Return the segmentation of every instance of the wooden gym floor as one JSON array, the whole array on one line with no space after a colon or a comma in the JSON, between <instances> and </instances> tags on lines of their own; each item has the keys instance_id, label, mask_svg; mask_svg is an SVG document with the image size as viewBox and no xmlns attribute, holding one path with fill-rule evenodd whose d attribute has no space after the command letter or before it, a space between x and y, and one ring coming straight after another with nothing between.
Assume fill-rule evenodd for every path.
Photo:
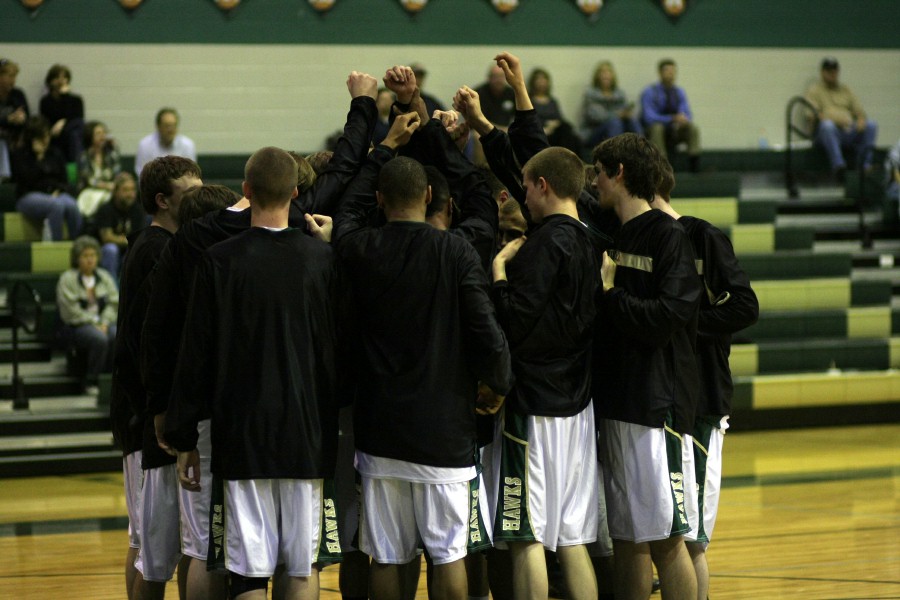
<instances>
[{"instance_id":1,"label":"wooden gym floor","mask_svg":"<svg viewBox=\"0 0 900 600\"><path fill-rule=\"evenodd\" d=\"M730 434L726 437L725 474L719 518L709 553L712 599L900 599L900 425L873 426ZM127 537L121 473L0 480L0 598L78 598L99 600L124 598L123 566ZM324 570L321 580L322 600L338 599L336 566ZM177 599L177 588L170 582L167 597ZM420 598L424 598L424 576L420 581Z\"/></svg>"}]
</instances>

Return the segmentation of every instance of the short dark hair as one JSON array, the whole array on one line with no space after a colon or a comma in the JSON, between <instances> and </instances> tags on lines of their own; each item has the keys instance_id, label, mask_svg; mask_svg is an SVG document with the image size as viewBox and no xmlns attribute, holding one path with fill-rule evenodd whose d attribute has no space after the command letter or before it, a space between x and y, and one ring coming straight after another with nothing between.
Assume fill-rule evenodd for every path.
<instances>
[{"instance_id":1,"label":"short dark hair","mask_svg":"<svg viewBox=\"0 0 900 600\"><path fill-rule=\"evenodd\" d=\"M308 190L314 185L317 178L317 174L313 167L305 157L294 151L288 151L288 153L295 161L297 165L297 187L298 193L302 193Z\"/></svg>"},{"instance_id":2,"label":"short dark hair","mask_svg":"<svg viewBox=\"0 0 900 600\"><path fill-rule=\"evenodd\" d=\"M44 116L40 115L33 115L28 118L24 126L22 136L22 141L26 148L30 150L30 141L44 138L50 135L50 124Z\"/></svg>"},{"instance_id":3,"label":"short dark hair","mask_svg":"<svg viewBox=\"0 0 900 600\"><path fill-rule=\"evenodd\" d=\"M501 180L497 177L489 167L485 165L481 165L476 167L478 171L484 178L491 192L492 197L496 200L498 199L501 193L505 191L509 193L507 186L503 184Z\"/></svg>"},{"instance_id":4,"label":"short dark hair","mask_svg":"<svg viewBox=\"0 0 900 600\"><path fill-rule=\"evenodd\" d=\"M216 184L209 184L196 187L189 190L183 194L178 210L177 219L180 227L194 219L200 217L209 212L232 206L240 199L240 195L227 186Z\"/></svg>"},{"instance_id":5,"label":"short dark hair","mask_svg":"<svg viewBox=\"0 0 900 600\"><path fill-rule=\"evenodd\" d=\"M297 186L297 164L291 156L283 149L269 146L257 150L248 160L245 167L244 180L249 187L251 203L261 207L277 206L289 202Z\"/></svg>"},{"instance_id":6,"label":"short dark hair","mask_svg":"<svg viewBox=\"0 0 900 600\"><path fill-rule=\"evenodd\" d=\"M168 197L173 194L172 182L186 175L191 175L202 179L202 173L198 164L192 160L187 158L170 155L154 159L144 166L140 174L140 197L142 206L147 214L154 215L158 212L158 206L155 199L158 192Z\"/></svg>"},{"instance_id":7,"label":"short dark hair","mask_svg":"<svg viewBox=\"0 0 900 600\"><path fill-rule=\"evenodd\" d=\"M333 155L333 151L327 150L320 150L322 151L315 152L306 156L306 160L311 166L317 177L323 173L327 167Z\"/></svg>"},{"instance_id":8,"label":"short dark hair","mask_svg":"<svg viewBox=\"0 0 900 600\"><path fill-rule=\"evenodd\" d=\"M45 84L48 88L52 80L61 75L65 75L67 79L71 82L72 78L70 69L66 66L61 64L54 64L49 69L45 77Z\"/></svg>"},{"instance_id":9,"label":"short dark hair","mask_svg":"<svg viewBox=\"0 0 900 600\"><path fill-rule=\"evenodd\" d=\"M659 73L663 68L667 66L677 66L674 60L670 58L663 58L658 62L657 69Z\"/></svg>"},{"instance_id":10,"label":"short dark hair","mask_svg":"<svg viewBox=\"0 0 900 600\"><path fill-rule=\"evenodd\" d=\"M180 121L180 117L176 109L171 107L164 107L158 110L156 115L155 122L158 128L162 118L166 114L171 114L175 116L176 120L176 124Z\"/></svg>"},{"instance_id":11,"label":"short dark hair","mask_svg":"<svg viewBox=\"0 0 900 600\"><path fill-rule=\"evenodd\" d=\"M584 173L585 181L583 191L587 193L595 199L598 197L598 193L593 184L598 174L596 167L592 164L584 164Z\"/></svg>"},{"instance_id":12,"label":"short dark hair","mask_svg":"<svg viewBox=\"0 0 900 600\"><path fill-rule=\"evenodd\" d=\"M390 160L381 168L378 178L378 189L386 206L390 208L406 208L415 206L420 203L424 204L428 183L427 177L424 167L416 160L403 156L399 156Z\"/></svg>"},{"instance_id":13,"label":"short dark hair","mask_svg":"<svg viewBox=\"0 0 900 600\"><path fill-rule=\"evenodd\" d=\"M670 201L671 194L676 184L674 172L670 163L667 158L662 156L660 152L659 169L659 181L657 185L656 193L663 198L666 202Z\"/></svg>"},{"instance_id":14,"label":"short dark hair","mask_svg":"<svg viewBox=\"0 0 900 600\"><path fill-rule=\"evenodd\" d=\"M593 151L593 162L600 165L608 177L614 177L619 173L620 164L624 166L624 183L627 190L633 195L644 199L649 202L653 202L659 181L659 164L661 155L654 145L645 138L635 133L625 133L603 141Z\"/></svg>"},{"instance_id":15,"label":"short dark hair","mask_svg":"<svg viewBox=\"0 0 900 600\"><path fill-rule=\"evenodd\" d=\"M424 167L427 176L428 184L431 188L431 200L426 209L426 218L430 217L444 210L450 199L450 193L449 184L445 176L435 167L430 165Z\"/></svg>"},{"instance_id":16,"label":"short dark hair","mask_svg":"<svg viewBox=\"0 0 900 600\"><path fill-rule=\"evenodd\" d=\"M573 151L560 147L549 147L539 152L528 161L522 169L523 178L534 182L543 177L558 198L577 199L584 185L584 173L583 162Z\"/></svg>"}]
</instances>

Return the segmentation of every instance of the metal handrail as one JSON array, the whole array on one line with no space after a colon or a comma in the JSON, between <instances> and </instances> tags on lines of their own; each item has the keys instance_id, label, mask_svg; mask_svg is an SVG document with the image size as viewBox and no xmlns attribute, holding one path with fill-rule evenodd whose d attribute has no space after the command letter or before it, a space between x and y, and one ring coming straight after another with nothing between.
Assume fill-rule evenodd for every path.
<instances>
[{"instance_id":1,"label":"metal handrail","mask_svg":"<svg viewBox=\"0 0 900 600\"><path fill-rule=\"evenodd\" d=\"M789 101L786 108L785 125L786 136L785 153L785 183L790 198L799 198L799 192L793 168L792 146L794 133L803 139L809 140L813 138L818 124L815 107L805 98L801 96L794 96ZM811 118L804 128L794 122L792 118L794 110L799 105L808 109Z\"/></svg>"},{"instance_id":2,"label":"metal handrail","mask_svg":"<svg viewBox=\"0 0 900 600\"><path fill-rule=\"evenodd\" d=\"M13 371L12 376L13 408L25 410L28 408L28 399L25 393L24 381L19 372L19 339L18 332L20 328L29 333L36 333L41 317L41 299L37 291L27 282L18 280L13 283L9 298L10 307L13 350ZM20 303L20 290L24 290L23 298L24 306ZM27 308L32 308L32 312L27 312Z\"/></svg>"},{"instance_id":3,"label":"metal handrail","mask_svg":"<svg viewBox=\"0 0 900 600\"><path fill-rule=\"evenodd\" d=\"M873 143L862 148L857 157L857 171L859 176L858 189L858 196L856 200L859 222L859 230L862 249L871 249L873 246L873 237L871 229L866 224L864 215L866 196L866 174L865 163L867 158L874 154L875 148Z\"/></svg>"}]
</instances>

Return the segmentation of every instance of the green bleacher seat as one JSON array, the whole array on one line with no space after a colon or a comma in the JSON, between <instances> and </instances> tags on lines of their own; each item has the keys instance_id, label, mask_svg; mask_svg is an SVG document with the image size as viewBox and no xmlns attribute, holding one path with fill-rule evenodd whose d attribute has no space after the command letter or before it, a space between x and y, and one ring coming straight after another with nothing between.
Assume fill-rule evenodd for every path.
<instances>
[{"instance_id":1,"label":"green bleacher seat","mask_svg":"<svg viewBox=\"0 0 900 600\"><path fill-rule=\"evenodd\" d=\"M893 330L891 309L886 306L856 307L834 310L790 311L762 311L757 323L735 334L734 340L759 342L768 340L783 339L856 338L887 338L898 331Z\"/></svg>"},{"instance_id":2,"label":"green bleacher seat","mask_svg":"<svg viewBox=\"0 0 900 600\"><path fill-rule=\"evenodd\" d=\"M776 253L744 254L737 255L742 267L752 281L759 280L797 279L802 278L849 277L852 269L852 258L849 254L837 253L814 253L810 251L786 251Z\"/></svg>"},{"instance_id":3,"label":"green bleacher seat","mask_svg":"<svg viewBox=\"0 0 900 600\"><path fill-rule=\"evenodd\" d=\"M15 211L16 197L16 185L10 182L2 182L0 185L0 213L11 212Z\"/></svg>"},{"instance_id":4,"label":"green bleacher seat","mask_svg":"<svg viewBox=\"0 0 900 600\"><path fill-rule=\"evenodd\" d=\"M15 212L6 212L2 214L2 241L40 241L42 238L42 224L38 224L25 218L21 213Z\"/></svg>"},{"instance_id":5,"label":"green bleacher seat","mask_svg":"<svg viewBox=\"0 0 900 600\"><path fill-rule=\"evenodd\" d=\"M736 378L732 407L737 410L787 409L889 403L895 403L900 396L900 372L893 370L886 371L814 373L806 374L764 375Z\"/></svg>"},{"instance_id":6,"label":"green bleacher seat","mask_svg":"<svg viewBox=\"0 0 900 600\"><path fill-rule=\"evenodd\" d=\"M832 368L847 370L881 370L892 368L891 343L886 339L844 339L810 340L805 339L747 344L736 344L732 346L732 373L735 377L762 374L824 372Z\"/></svg>"}]
</instances>

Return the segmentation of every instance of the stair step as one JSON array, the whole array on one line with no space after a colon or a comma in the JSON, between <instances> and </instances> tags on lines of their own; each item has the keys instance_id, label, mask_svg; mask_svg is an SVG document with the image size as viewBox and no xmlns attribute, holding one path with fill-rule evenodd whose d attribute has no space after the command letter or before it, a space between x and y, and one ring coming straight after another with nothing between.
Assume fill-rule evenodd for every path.
<instances>
[{"instance_id":1,"label":"stair step","mask_svg":"<svg viewBox=\"0 0 900 600\"><path fill-rule=\"evenodd\" d=\"M49 362L52 357L52 349L50 345L43 342L28 341L26 342L20 342L18 346L18 357L20 362ZM14 353L12 343L0 342L0 363L12 363L14 359Z\"/></svg>"},{"instance_id":2,"label":"stair step","mask_svg":"<svg viewBox=\"0 0 900 600\"><path fill-rule=\"evenodd\" d=\"M0 437L0 457L11 456L25 456L54 453L82 452L91 451L104 451L113 449L113 438L110 432L97 431L95 432L48 434L36 435L17 435Z\"/></svg>"},{"instance_id":3,"label":"stair step","mask_svg":"<svg viewBox=\"0 0 900 600\"><path fill-rule=\"evenodd\" d=\"M83 383L81 378L61 375L48 375L44 376L34 375L24 377L25 391L26 396L33 399L41 397L54 396L71 396L83 394ZM13 398L13 387L11 381L0 382L0 398Z\"/></svg>"},{"instance_id":4,"label":"stair step","mask_svg":"<svg viewBox=\"0 0 900 600\"><path fill-rule=\"evenodd\" d=\"M12 411L5 413L0 413L0 438L7 436L28 436L109 432L110 428L109 413L106 408L94 408L78 410L59 410L51 412L41 412L41 405L50 401L35 400L31 411ZM90 399L91 404L96 404L96 399ZM75 403L71 400L69 404Z\"/></svg>"},{"instance_id":5,"label":"stair step","mask_svg":"<svg viewBox=\"0 0 900 600\"><path fill-rule=\"evenodd\" d=\"M122 456L120 451L114 450L98 450L85 452L44 454L24 457L20 456L0 457L0 478L43 476L116 471L122 468Z\"/></svg>"}]
</instances>

